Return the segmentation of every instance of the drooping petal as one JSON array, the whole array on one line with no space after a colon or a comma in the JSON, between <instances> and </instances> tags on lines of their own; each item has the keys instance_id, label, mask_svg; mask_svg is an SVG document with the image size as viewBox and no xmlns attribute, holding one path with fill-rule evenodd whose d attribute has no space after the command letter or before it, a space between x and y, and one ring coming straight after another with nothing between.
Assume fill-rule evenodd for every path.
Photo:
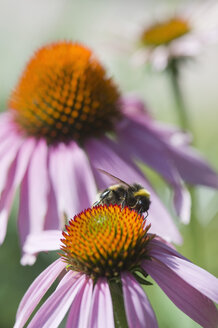
<instances>
[{"instance_id":1,"label":"drooping petal","mask_svg":"<svg viewBox=\"0 0 218 328\"><path fill-rule=\"evenodd\" d=\"M67 147L64 143L60 143L60 144L50 147L49 152L49 168L50 178L57 202L57 206L59 215L62 221L60 224L61 229L64 225L64 220L63 216L66 212L68 216L71 213L75 211L76 194L72 172L69 162L68 155ZM75 201L73 196L75 193Z\"/></svg>"},{"instance_id":2,"label":"drooping petal","mask_svg":"<svg viewBox=\"0 0 218 328\"><path fill-rule=\"evenodd\" d=\"M10 168L7 179L6 186L5 188L1 194L0 203L0 244L2 244L4 240L6 233L8 220L9 216L9 212L11 207L12 199L14 192L15 191L13 187L13 180L16 168L17 160L15 159Z\"/></svg>"},{"instance_id":3,"label":"drooping petal","mask_svg":"<svg viewBox=\"0 0 218 328\"><path fill-rule=\"evenodd\" d=\"M48 181L50 188L48 194L47 207L47 211L45 216L45 220L44 229L46 230L61 229L62 227L60 220L60 216L58 210L57 199L54 191L53 186L49 177L48 176L49 182Z\"/></svg>"},{"instance_id":4,"label":"drooping petal","mask_svg":"<svg viewBox=\"0 0 218 328\"><path fill-rule=\"evenodd\" d=\"M11 115L8 113L4 113L0 115L0 157L5 153L3 152L7 151L7 147L11 147L8 145L11 145L16 142L22 142L23 140L22 136L19 136L21 135L17 133L17 129L15 125L12 120Z\"/></svg>"},{"instance_id":5,"label":"drooping petal","mask_svg":"<svg viewBox=\"0 0 218 328\"><path fill-rule=\"evenodd\" d=\"M37 253L43 251L49 251L56 250L60 249L60 244L61 244L60 240L62 237L62 231L58 230L48 230L33 234L28 235L24 244L23 249L24 252L31 254Z\"/></svg>"},{"instance_id":6,"label":"drooping petal","mask_svg":"<svg viewBox=\"0 0 218 328\"><path fill-rule=\"evenodd\" d=\"M20 146L21 146L22 142L22 140L18 138L12 138L11 137L10 142L7 143L4 150L3 151L1 148L2 152L0 155L0 195L1 193L5 187L7 176L10 166L15 159Z\"/></svg>"},{"instance_id":7,"label":"drooping petal","mask_svg":"<svg viewBox=\"0 0 218 328\"><path fill-rule=\"evenodd\" d=\"M45 294L55 280L58 276L64 269L66 265L59 259L53 263L36 278L25 294L21 302L17 312L15 325L14 328L22 328L36 307L39 302Z\"/></svg>"},{"instance_id":8,"label":"drooping petal","mask_svg":"<svg viewBox=\"0 0 218 328\"><path fill-rule=\"evenodd\" d=\"M93 289L93 281L89 278L86 282L85 286L81 289L80 293L77 294L73 303L70 310L67 321L66 328L70 328L74 327L81 328L88 327L92 297Z\"/></svg>"},{"instance_id":9,"label":"drooping petal","mask_svg":"<svg viewBox=\"0 0 218 328\"><path fill-rule=\"evenodd\" d=\"M109 286L106 279L104 278L100 278L95 285L92 299L92 303L90 313L90 321L88 327L91 328L102 328L102 323L104 327L105 328L113 328L115 327L114 323L113 310L112 301Z\"/></svg>"},{"instance_id":10,"label":"drooping petal","mask_svg":"<svg viewBox=\"0 0 218 328\"><path fill-rule=\"evenodd\" d=\"M126 95L123 97L121 96L120 100L119 100L122 112L125 115L123 116L128 116L133 117L142 115L145 119L146 116L146 120L151 120L151 118L149 110L147 110L147 108L144 102L142 101L137 97L133 95L129 94L130 95Z\"/></svg>"},{"instance_id":11,"label":"drooping petal","mask_svg":"<svg viewBox=\"0 0 218 328\"><path fill-rule=\"evenodd\" d=\"M209 165L201 156L196 150L189 147L178 147L170 146L170 155L176 166L182 178L187 182L192 184L196 184L203 185L215 188L218 188L218 176L216 173Z\"/></svg>"},{"instance_id":12,"label":"drooping petal","mask_svg":"<svg viewBox=\"0 0 218 328\"><path fill-rule=\"evenodd\" d=\"M101 140L90 140L85 144L85 148L88 152L89 156L97 182L100 188L108 187L112 182L109 177L99 172L97 169L100 168L112 174L129 183L137 182L147 189L148 189L151 194L151 205L149 211L149 218L152 223L151 231L160 235L165 239L173 241L177 243L181 243L181 237L170 216L167 211L148 182L136 166L126 154L120 149L116 143L111 140L105 138Z\"/></svg>"},{"instance_id":13,"label":"drooping petal","mask_svg":"<svg viewBox=\"0 0 218 328\"><path fill-rule=\"evenodd\" d=\"M146 130L148 127L150 131L151 129L151 134L154 134L160 140L168 142L171 141L174 145L181 146L189 145L193 139L191 134L187 132L182 131L177 127L168 123L159 121L153 119L149 110L146 106L146 104L133 95L124 96L126 97L122 97L120 101L122 109L122 111L129 119L144 125ZM121 126L122 128L122 123Z\"/></svg>"},{"instance_id":14,"label":"drooping petal","mask_svg":"<svg viewBox=\"0 0 218 328\"><path fill-rule=\"evenodd\" d=\"M80 206L78 212L89 206L93 204L97 191L96 185L92 170L88 159L87 156L83 150L79 147L73 143L72 142L69 146L71 150L71 161L73 168L75 176L75 181L77 177L76 185L77 183L77 192L79 200ZM72 151L74 151L76 156L72 156Z\"/></svg>"},{"instance_id":15,"label":"drooping petal","mask_svg":"<svg viewBox=\"0 0 218 328\"><path fill-rule=\"evenodd\" d=\"M6 130L9 129L9 127L12 127L13 129L13 124L11 124L11 116L10 112L1 112L0 115L0 127L1 127L0 131L1 129L0 133L1 135L1 131L4 130L4 127Z\"/></svg>"},{"instance_id":16,"label":"drooping petal","mask_svg":"<svg viewBox=\"0 0 218 328\"><path fill-rule=\"evenodd\" d=\"M21 245L23 245L25 241L26 237L30 232L29 212L29 197L28 178L28 173L27 170L22 181L20 189L20 199L18 217L18 224L19 234Z\"/></svg>"},{"instance_id":17,"label":"drooping petal","mask_svg":"<svg viewBox=\"0 0 218 328\"><path fill-rule=\"evenodd\" d=\"M172 189L174 189L174 202L175 208L177 213L181 219L181 222L185 224L188 224L190 220L191 204L191 199L190 194L183 184L179 186L176 186Z\"/></svg>"},{"instance_id":18,"label":"drooping petal","mask_svg":"<svg viewBox=\"0 0 218 328\"><path fill-rule=\"evenodd\" d=\"M122 284L124 300L125 307L127 319L129 327L148 328L153 328L158 327L157 321L153 310L147 297L145 293L139 284L131 274L127 273L122 273Z\"/></svg>"},{"instance_id":19,"label":"drooping petal","mask_svg":"<svg viewBox=\"0 0 218 328\"><path fill-rule=\"evenodd\" d=\"M10 167L7 177L6 186L2 193L0 200L0 243L2 243L4 239L6 233L7 223L12 202L14 194L23 177L35 144L33 140L34 139L30 139L22 144L13 162Z\"/></svg>"},{"instance_id":20,"label":"drooping petal","mask_svg":"<svg viewBox=\"0 0 218 328\"><path fill-rule=\"evenodd\" d=\"M122 145L125 151L133 155L141 160L153 169L162 175L169 183L178 185L179 181L179 176L177 171L170 159L165 145L162 139L150 128L148 124L143 124L136 121L136 120L125 118L125 125L122 121L122 128L120 127L117 128L117 133L119 137L119 141Z\"/></svg>"},{"instance_id":21,"label":"drooping petal","mask_svg":"<svg viewBox=\"0 0 218 328\"><path fill-rule=\"evenodd\" d=\"M31 231L42 231L44 224L44 218L46 213L47 207L48 180L47 173L47 146L45 140L40 140L37 148L34 152L29 168L29 182L30 204L29 202L30 210L30 222L31 226L30 227Z\"/></svg>"},{"instance_id":22,"label":"drooping petal","mask_svg":"<svg viewBox=\"0 0 218 328\"><path fill-rule=\"evenodd\" d=\"M216 328L218 324L218 313L216 308L212 301L177 275L174 271L155 259L151 261L146 260L142 265L146 271L156 282L177 307L198 323L203 327L208 328Z\"/></svg>"},{"instance_id":23,"label":"drooping petal","mask_svg":"<svg viewBox=\"0 0 218 328\"><path fill-rule=\"evenodd\" d=\"M182 178L189 183L195 184L199 184L211 187L218 188L218 175L210 166L204 158L195 149L190 146L191 138L189 134L170 128L166 128L166 124L162 124L151 119L149 120L145 114L143 115L128 115L128 111L126 116L129 116L130 120L126 120L126 125L132 125L133 121L139 126L141 125L141 129L137 130L137 136L139 130L142 137L146 132L151 139L144 141L150 143L150 146L158 147L165 149L165 154L167 157L167 165L171 162L171 166L174 166ZM124 125L124 133L121 128L116 132L122 137L126 137L125 129L128 127ZM161 173L167 180L170 176L167 177L166 173L161 172L161 168L156 167L155 169ZM146 154L141 153L137 155L143 157L146 163ZM124 102L123 106L128 106L128 102ZM160 162L166 170L165 163ZM140 151L140 147L134 151ZM151 160L149 157L147 161ZM151 142L153 139L153 145ZM148 166L149 162L147 162Z\"/></svg>"},{"instance_id":24,"label":"drooping petal","mask_svg":"<svg viewBox=\"0 0 218 328\"><path fill-rule=\"evenodd\" d=\"M190 218L190 199L188 191L185 188L182 183L180 175L174 163L168 153L169 153L168 149L163 137L153 128L151 119L149 122L144 122L146 119L146 115L140 115L140 123L136 119L131 119L125 118L125 122L123 122L117 127L117 132L122 149L127 153L129 153L136 158L141 160L164 177L166 181L170 184L174 192L174 199L176 212L184 223L188 223Z\"/></svg>"},{"instance_id":25,"label":"drooping petal","mask_svg":"<svg viewBox=\"0 0 218 328\"><path fill-rule=\"evenodd\" d=\"M165 240L158 236L157 236L154 238L148 243L147 248L148 252L151 257L155 257L156 254L162 254L164 253L176 256L182 258L187 261L189 261L189 260L179 253L176 250L173 246L173 245L165 241Z\"/></svg>"},{"instance_id":26,"label":"drooping petal","mask_svg":"<svg viewBox=\"0 0 218 328\"><path fill-rule=\"evenodd\" d=\"M74 300L76 296L80 291L86 283L86 279L85 275L80 276L78 273L78 278L77 280L70 270L61 281L61 286L55 290L52 294L47 300L40 308L35 315L28 326L30 328L37 328L41 327L48 328L54 328L58 327Z\"/></svg>"},{"instance_id":27,"label":"drooping petal","mask_svg":"<svg viewBox=\"0 0 218 328\"><path fill-rule=\"evenodd\" d=\"M190 262L180 257L175 256L165 252L161 247L158 252L149 253L149 255L156 259L164 264L171 270L187 283L195 288L200 292L218 304L218 279L214 276L205 270Z\"/></svg>"},{"instance_id":28,"label":"drooping petal","mask_svg":"<svg viewBox=\"0 0 218 328\"><path fill-rule=\"evenodd\" d=\"M38 143L33 153L32 157L21 185L20 198L20 206L19 211L18 220L21 242L23 244L27 235L31 233L39 232L43 230L45 221L45 217L47 209L47 201L49 186L48 186L47 163L47 146L45 141L42 138Z\"/></svg>"},{"instance_id":29,"label":"drooping petal","mask_svg":"<svg viewBox=\"0 0 218 328\"><path fill-rule=\"evenodd\" d=\"M84 152L76 143L73 142L68 145L62 144L50 149L49 169L56 196L58 203L58 207L60 215L66 214L71 217L93 203L96 192L96 188L93 176L86 156Z\"/></svg>"},{"instance_id":30,"label":"drooping petal","mask_svg":"<svg viewBox=\"0 0 218 328\"><path fill-rule=\"evenodd\" d=\"M193 149L189 145L191 140L189 135L177 130L173 130L165 127L158 122L151 119L146 113L142 111L142 105L135 102L131 105L127 98L122 100L125 115L126 119L117 126L117 133L120 138L120 142L134 154L162 175L171 185L174 191L174 200L177 213L181 218L183 223L188 223L190 210L190 199L188 193L181 184L179 180L180 175L186 181L195 184L200 184L217 188L218 186L218 176L205 160ZM135 114L133 110L127 110L132 106L136 107ZM139 146L135 147L136 143ZM138 109L140 105L140 112Z\"/></svg>"}]
</instances>

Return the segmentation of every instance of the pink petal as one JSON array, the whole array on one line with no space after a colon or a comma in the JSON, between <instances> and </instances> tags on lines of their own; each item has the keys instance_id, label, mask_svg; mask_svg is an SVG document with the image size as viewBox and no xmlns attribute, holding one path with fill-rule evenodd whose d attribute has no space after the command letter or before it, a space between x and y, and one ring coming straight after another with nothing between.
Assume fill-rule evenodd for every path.
<instances>
[{"instance_id":1,"label":"pink petal","mask_svg":"<svg viewBox=\"0 0 218 328\"><path fill-rule=\"evenodd\" d=\"M7 147L14 144L16 140L17 143L21 142L22 144L23 138L15 131L14 126L14 125L7 121L0 129L0 157L7 151ZM2 123L1 120L0 122Z\"/></svg>"},{"instance_id":2,"label":"pink petal","mask_svg":"<svg viewBox=\"0 0 218 328\"><path fill-rule=\"evenodd\" d=\"M32 233L40 232L44 229L45 217L47 210L47 201L49 186L48 187L47 164L47 145L45 141L41 139L36 146L27 170L21 185L20 200L19 216L18 218L20 231L21 241L23 243L25 239L27 234Z\"/></svg>"},{"instance_id":3,"label":"pink petal","mask_svg":"<svg viewBox=\"0 0 218 328\"><path fill-rule=\"evenodd\" d=\"M129 183L138 182L151 192L151 206L149 210L149 220L152 224L151 231L157 233L167 240L171 240L177 243L181 243L181 237L170 216L148 182L136 166L126 154L112 141L106 138L101 141L97 140L90 140L86 143L85 148L88 152L96 179L99 187L103 189L114 182L103 174L98 171L97 168L101 168Z\"/></svg>"},{"instance_id":4,"label":"pink petal","mask_svg":"<svg viewBox=\"0 0 218 328\"><path fill-rule=\"evenodd\" d=\"M18 157L18 161L16 169L16 173L15 177L14 182L15 187L17 187L20 183L24 175L31 156L34 150L36 143L36 142L34 138L28 138L22 145L17 156Z\"/></svg>"},{"instance_id":5,"label":"pink petal","mask_svg":"<svg viewBox=\"0 0 218 328\"><path fill-rule=\"evenodd\" d=\"M218 175L202 157L196 150L190 147L174 147L173 144L170 148L170 155L176 166L182 178L189 183L194 184L199 184L215 188L218 188Z\"/></svg>"},{"instance_id":6,"label":"pink petal","mask_svg":"<svg viewBox=\"0 0 218 328\"><path fill-rule=\"evenodd\" d=\"M70 328L74 327L81 328L88 327L92 297L93 289L93 283L92 279L87 279L87 281L85 285L78 295L77 294L73 303L71 307L66 326L66 328Z\"/></svg>"},{"instance_id":7,"label":"pink petal","mask_svg":"<svg viewBox=\"0 0 218 328\"><path fill-rule=\"evenodd\" d=\"M45 270L38 276L29 288L23 298L20 304L17 312L15 325L14 328L22 328L36 307L39 302L53 283L60 273L64 270L65 266L61 259L59 259L53 263Z\"/></svg>"},{"instance_id":8,"label":"pink petal","mask_svg":"<svg viewBox=\"0 0 218 328\"><path fill-rule=\"evenodd\" d=\"M77 184L77 193L80 200L80 207L79 211L81 211L93 204L94 201L97 193L97 190L95 181L91 167L87 156L83 150L79 147L75 147L75 144L70 143L70 147L72 148L71 154L73 150L74 152L74 156L72 156L72 163Z\"/></svg>"},{"instance_id":9,"label":"pink petal","mask_svg":"<svg viewBox=\"0 0 218 328\"><path fill-rule=\"evenodd\" d=\"M104 327L105 328L113 328L115 327L114 322L113 312L112 301L109 286L106 279L104 278L100 278L95 285L94 290L91 309L90 312L90 317L89 328L102 328L102 323Z\"/></svg>"},{"instance_id":10,"label":"pink petal","mask_svg":"<svg viewBox=\"0 0 218 328\"><path fill-rule=\"evenodd\" d=\"M181 218L182 222L188 223L190 218L190 199L188 191L182 186L180 175L169 154L168 148L164 138L154 127L152 121L145 122L146 118L146 115L140 115L141 120L137 122L138 117L130 119L126 118L121 127L117 129L121 146L124 151L141 160L153 169L162 175L171 186L173 189L175 194L174 196L175 206L177 213Z\"/></svg>"},{"instance_id":11,"label":"pink petal","mask_svg":"<svg viewBox=\"0 0 218 328\"><path fill-rule=\"evenodd\" d=\"M157 135L153 129L151 129L149 124L144 124L141 121L140 123L132 119L131 120L126 118L122 128L117 129L117 133L122 146L125 152L129 153L135 156L144 162L148 165L153 169L161 174L169 183L174 184L179 184L179 176L177 171L174 165L173 166L170 158L169 158L167 149L165 144L161 138ZM144 116L144 120L147 118Z\"/></svg>"},{"instance_id":12,"label":"pink petal","mask_svg":"<svg viewBox=\"0 0 218 328\"><path fill-rule=\"evenodd\" d=\"M1 127L0 132L1 134L2 128L4 129L5 125L7 129L9 126L13 126L13 124L11 124L11 114L8 112L1 112L0 115L0 127Z\"/></svg>"},{"instance_id":13,"label":"pink petal","mask_svg":"<svg viewBox=\"0 0 218 328\"><path fill-rule=\"evenodd\" d=\"M19 148L21 144L21 140L16 138L15 138L11 140L10 141L6 146L3 152L0 156L0 193L2 192L5 187L6 180L7 178L7 174L10 167L10 166L15 159Z\"/></svg>"},{"instance_id":14,"label":"pink petal","mask_svg":"<svg viewBox=\"0 0 218 328\"><path fill-rule=\"evenodd\" d=\"M50 149L49 169L57 200L60 215L64 213L71 217L85 208L89 207L94 201L94 197L96 194L96 189L94 179L86 156L83 150L75 143L72 143L68 145L62 144Z\"/></svg>"},{"instance_id":15,"label":"pink petal","mask_svg":"<svg viewBox=\"0 0 218 328\"><path fill-rule=\"evenodd\" d=\"M29 218L29 197L28 178L28 173L26 172L22 181L20 189L20 198L18 216L18 224L19 234L21 245L23 245L25 241L26 237L30 232L30 228L29 230L30 225Z\"/></svg>"},{"instance_id":16,"label":"pink petal","mask_svg":"<svg viewBox=\"0 0 218 328\"><path fill-rule=\"evenodd\" d=\"M41 307L37 312L28 326L30 328L37 328L41 327L48 328L53 328L58 327L74 300L76 296L80 291L86 283L86 279L85 275L80 276L77 280L73 275L72 277L72 272L68 272L63 279L61 287L56 289L53 293Z\"/></svg>"},{"instance_id":17,"label":"pink petal","mask_svg":"<svg viewBox=\"0 0 218 328\"><path fill-rule=\"evenodd\" d=\"M181 218L181 222L185 224L188 224L190 220L191 204L191 198L189 192L188 192L184 185L182 186L174 187L174 203L176 211L176 212L179 216Z\"/></svg>"},{"instance_id":18,"label":"pink petal","mask_svg":"<svg viewBox=\"0 0 218 328\"><path fill-rule=\"evenodd\" d=\"M13 145L14 141L15 140L20 142L20 140L19 136L13 134L12 129L10 126L7 126L1 129L0 138L0 158L2 158L9 148Z\"/></svg>"},{"instance_id":19,"label":"pink petal","mask_svg":"<svg viewBox=\"0 0 218 328\"><path fill-rule=\"evenodd\" d=\"M148 328L153 328L158 327L157 321L155 315L147 297L144 291L139 284L131 274L127 273L122 273L122 282L124 301L126 313L127 318L129 327Z\"/></svg>"},{"instance_id":20,"label":"pink petal","mask_svg":"<svg viewBox=\"0 0 218 328\"><path fill-rule=\"evenodd\" d=\"M49 177L48 178L48 183L50 187L50 189L48 193L47 208L47 212L46 212L44 228L46 230L51 230L60 228L61 229L63 225L61 225L60 220L60 216L58 210L57 201L56 196L54 191L53 186Z\"/></svg>"},{"instance_id":21,"label":"pink petal","mask_svg":"<svg viewBox=\"0 0 218 328\"><path fill-rule=\"evenodd\" d=\"M6 182L6 186L2 193L0 200L0 243L2 243L4 239L6 233L7 223L12 202L15 191L22 179L24 174L31 154L34 146L34 142L30 139L23 144L17 154L9 170Z\"/></svg>"},{"instance_id":22,"label":"pink petal","mask_svg":"<svg viewBox=\"0 0 218 328\"><path fill-rule=\"evenodd\" d=\"M66 144L62 143L50 148L49 151L49 170L52 183L56 197L57 201L59 216L63 218L63 214L66 213L69 217L73 216L76 212L77 204L78 201L77 196L75 185L73 170L70 163L69 159L70 155ZM61 229L64 225L64 220L61 224Z\"/></svg>"},{"instance_id":23,"label":"pink petal","mask_svg":"<svg viewBox=\"0 0 218 328\"><path fill-rule=\"evenodd\" d=\"M46 213L47 205L48 184L47 169L47 145L44 140L40 140L39 144L32 157L29 168L29 187L30 197L29 201L30 215L30 231L38 232L42 230L44 226L44 218Z\"/></svg>"},{"instance_id":24,"label":"pink petal","mask_svg":"<svg viewBox=\"0 0 218 328\"><path fill-rule=\"evenodd\" d=\"M150 118L150 114L145 105L140 99L133 94L127 94L129 95L125 95L125 97L121 97L120 102L120 106L121 104L122 111L125 116L135 117L136 115L138 116L143 115L143 117L145 117L145 115L148 120L152 119Z\"/></svg>"},{"instance_id":25,"label":"pink petal","mask_svg":"<svg viewBox=\"0 0 218 328\"><path fill-rule=\"evenodd\" d=\"M15 160L12 164L8 174L6 185L6 187L3 191L1 195L0 202L0 244L2 244L4 240L6 233L8 220L9 216L9 212L11 207L12 200L14 192L15 191L13 187L13 181L15 173L17 161Z\"/></svg>"},{"instance_id":26,"label":"pink petal","mask_svg":"<svg viewBox=\"0 0 218 328\"><path fill-rule=\"evenodd\" d=\"M20 260L20 264L24 266L28 265L31 266L34 264L35 264L36 260L36 258L37 258L35 253L33 254L27 253L23 253L21 258Z\"/></svg>"},{"instance_id":27,"label":"pink petal","mask_svg":"<svg viewBox=\"0 0 218 328\"><path fill-rule=\"evenodd\" d=\"M196 289L187 283L176 274L169 268L159 261L153 260L151 261L147 260L143 262L143 267L149 275L153 278L166 294L172 301L181 310L202 326L206 328L216 328L218 323L218 314L217 310L215 306L209 299Z\"/></svg>"},{"instance_id":28,"label":"pink petal","mask_svg":"<svg viewBox=\"0 0 218 328\"><path fill-rule=\"evenodd\" d=\"M79 273L76 271L69 270L71 271L69 271L71 276L71 278L70 279L72 283L73 284L79 280L77 279L81 277L81 273ZM64 278L62 273L62 277L59 277L60 282L59 283L56 289L57 290L63 286L61 285L64 285L66 281L67 278L67 281L69 277L64 275ZM83 289L82 287L81 289Z\"/></svg>"},{"instance_id":29,"label":"pink petal","mask_svg":"<svg viewBox=\"0 0 218 328\"><path fill-rule=\"evenodd\" d=\"M60 249L61 242L60 240L62 237L62 231L56 230L49 230L45 231L41 231L43 232L28 235L24 244L23 249L24 252L31 254L37 253L43 251L49 251L56 250Z\"/></svg>"},{"instance_id":30,"label":"pink petal","mask_svg":"<svg viewBox=\"0 0 218 328\"><path fill-rule=\"evenodd\" d=\"M173 145L178 147L185 146L189 146L193 140L193 137L191 133L189 132L185 132L181 130L179 130L176 126L168 125L168 124L157 121L153 121L152 124L154 129L157 131L161 138L164 138L167 144L168 143L173 144Z\"/></svg>"},{"instance_id":31,"label":"pink petal","mask_svg":"<svg viewBox=\"0 0 218 328\"><path fill-rule=\"evenodd\" d=\"M176 250L173 246L173 245L165 241L165 240L158 236L155 237L155 238L150 241L147 247L148 249L149 254L151 257L155 257L156 254L162 254L164 253L177 256L178 257L182 258L187 261L189 261L189 260L179 253Z\"/></svg>"},{"instance_id":32,"label":"pink petal","mask_svg":"<svg viewBox=\"0 0 218 328\"><path fill-rule=\"evenodd\" d=\"M218 303L218 279L214 276L205 270L184 259L170 254L166 252L160 248L158 254L157 250L156 253L149 252L149 256L150 255L164 264L175 273L188 284L195 288L207 297L214 301Z\"/></svg>"}]
</instances>

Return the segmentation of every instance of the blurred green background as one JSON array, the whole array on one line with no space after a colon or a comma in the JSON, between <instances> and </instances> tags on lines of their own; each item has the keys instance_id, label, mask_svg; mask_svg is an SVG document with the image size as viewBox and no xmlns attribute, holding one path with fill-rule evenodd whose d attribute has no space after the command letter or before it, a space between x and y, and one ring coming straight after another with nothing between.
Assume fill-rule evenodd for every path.
<instances>
[{"instance_id":1,"label":"blurred green background","mask_svg":"<svg viewBox=\"0 0 218 328\"><path fill-rule=\"evenodd\" d=\"M56 40L73 40L80 41L91 47L100 58L108 70L108 74L114 78L123 93L134 93L144 100L152 114L155 118L164 122L178 124L175 108L175 103L168 77L165 73L155 73L144 68L133 66L130 59L130 53L124 51L125 47L121 45L122 35L125 40L124 45L130 34L131 26L141 24L142 20L151 19L161 12L171 11L193 5L193 1L154 1L124 1L88 0L84 1L62 0L1 0L0 23L0 104L1 111L6 110L8 97L22 71L27 60L37 48L48 42ZM196 60L186 64L182 73L182 85L186 103L194 133L194 143L218 172L218 149L217 145L218 131L217 126L218 108L217 78L218 74L217 55L218 47L214 45L205 50ZM16 310L20 300L33 279L54 259L55 255L41 253L34 267L23 267L19 264L20 254L19 243L16 228L17 203L15 202L9 223L7 237L0 251L0 328L9 328L13 326ZM199 244L194 248L192 234L189 227L181 225L180 229L184 239L184 245L178 250L194 262L216 275L218 274L217 249L218 221L217 222L218 197L216 193L208 188L200 187L197 191L198 196L197 211L199 220L196 225L195 230L199 237ZM176 308L160 290L157 285L146 289L148 295L158 319L160 327L199 327L193 321ZM168 203L165 195L166 187L157 176L148 172L159 194Z\"/></svg>"}]
</instances>

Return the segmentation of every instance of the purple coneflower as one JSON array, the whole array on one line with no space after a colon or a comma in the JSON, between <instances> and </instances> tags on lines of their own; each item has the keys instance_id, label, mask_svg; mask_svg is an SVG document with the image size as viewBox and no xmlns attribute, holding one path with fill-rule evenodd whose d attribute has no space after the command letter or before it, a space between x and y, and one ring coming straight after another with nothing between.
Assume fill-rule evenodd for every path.
<instances>
[{"instance_id":1,"label":"purple coneflower","mask_svg":"<svg viewBox=\"0 0 218 328\"><path fill-rule=\"evenodd\" d=\"M201 184L214 187L218 187L218 177L210 167L188 146L187 135L181 133L175 129L155 122L146 112L142 104L136 100L122 97L111 79L107 77L104 69L89 49L79 44L70 42L58 42L44 47L38 50L28 64L9 100L9 111L0 115L0 243L4 240L10 208L16 190L20 185L20 196L18 220L19 233L22 246L28 234L32 234L48 229L63 229L65 218L88 207L94 202L97 189L108 187L109 179L97 170L101 168L130 183L138 182L150 191L152 203L150 210L152 217L152 231L174 242L180 242L181 238L170 216L149 183L134 162L135 158L141 160L163 176L173 189L175 205L178 214L186 223L189 217L190 203L189 195L183 185L182 180L195 184ZM23 258L23 263L30 263L28 256Z\"/></svg>"},{"instance_id":2,"label":"purple coneflower","mask_svg":"<svg viewBox=\"0 0 218 328\"><path fill-rule=\"evenodd\" d=\"M14 328L22 328L29 319L31 315L42 298L57 278L59 277L58 285L54 292L47 298L31 319L28 325L29 328L38 327L57 327L68 312L66 327L103 327L115 327L115 322L119 322L119 326L140 327L158 327L155 315L141 284L145 284L149 289L148 274L155 281L175 304L180 309L195 321L205 328L216 328L218 323L218 312L212 301L218 302L218 281L213 275L191 263L168 244L158 237L147 232L151 226L147 224L143 216L127 207L123 209L117 205L109 206L104 205L88 209L76 216L68 224L61 240L61 258L57 260L38 276L26 293L22 300L18 309ZM35 251L40 248L41 237L39 235L35 245ZM57 239L52 242L54 247L58 245ZM120 316L120 312L123 307L122 319Z\"/></svg>"}]
</instances>

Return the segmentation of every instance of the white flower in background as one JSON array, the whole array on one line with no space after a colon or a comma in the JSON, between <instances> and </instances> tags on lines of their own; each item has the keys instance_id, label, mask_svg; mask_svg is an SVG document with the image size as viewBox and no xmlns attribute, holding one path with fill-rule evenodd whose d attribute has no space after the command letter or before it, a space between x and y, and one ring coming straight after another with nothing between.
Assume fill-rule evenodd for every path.
<instances>
[{"instance_id":1,"label":"white flower in background","mask_svg":"<svg viewBox=\"0 0 218 328\"><path fill-rule=\"evenodd\" d=\"M138 39L139 44L139 48L133 56L133 62L139 64L150 63L156 70L162 70L166 68L171 60L183 60L188 58L192 58L198 55L209 45L218 41L218 4L213 2L208 2L203 5L199 5L198 7L191 6L185 10L178 11L170 14L163 14L151 22L144 23L135 35L135 40Z\"/></svg>"},{"instance_id":2,"label":"white flower in background","mask_svg":"<svg viewBox=\"0 0 218 328\"><path fill-rule=\"evenodd\" d=\"M214 1L206 1L193 4L190 3L185 6L173 6L168 3L162 4L160 2L155 6L150 6L149 3L144 4L140 3L134 6L128 5L116 21L116 16L111 17L110 12L104 17L104 26L100 20L99 24L103 26L101 38L95 48L97 48L103 57L108 56L110 60L115 57L116 52L116 59L119 54L128 54L131 58L131 62L136 66L140 66L147 63L157 70L162 70L166 68L168 63L171 59L182 59L193 58L201 53L210 44L218 42L218 4Z\"/></svg>"}]
</instances>

